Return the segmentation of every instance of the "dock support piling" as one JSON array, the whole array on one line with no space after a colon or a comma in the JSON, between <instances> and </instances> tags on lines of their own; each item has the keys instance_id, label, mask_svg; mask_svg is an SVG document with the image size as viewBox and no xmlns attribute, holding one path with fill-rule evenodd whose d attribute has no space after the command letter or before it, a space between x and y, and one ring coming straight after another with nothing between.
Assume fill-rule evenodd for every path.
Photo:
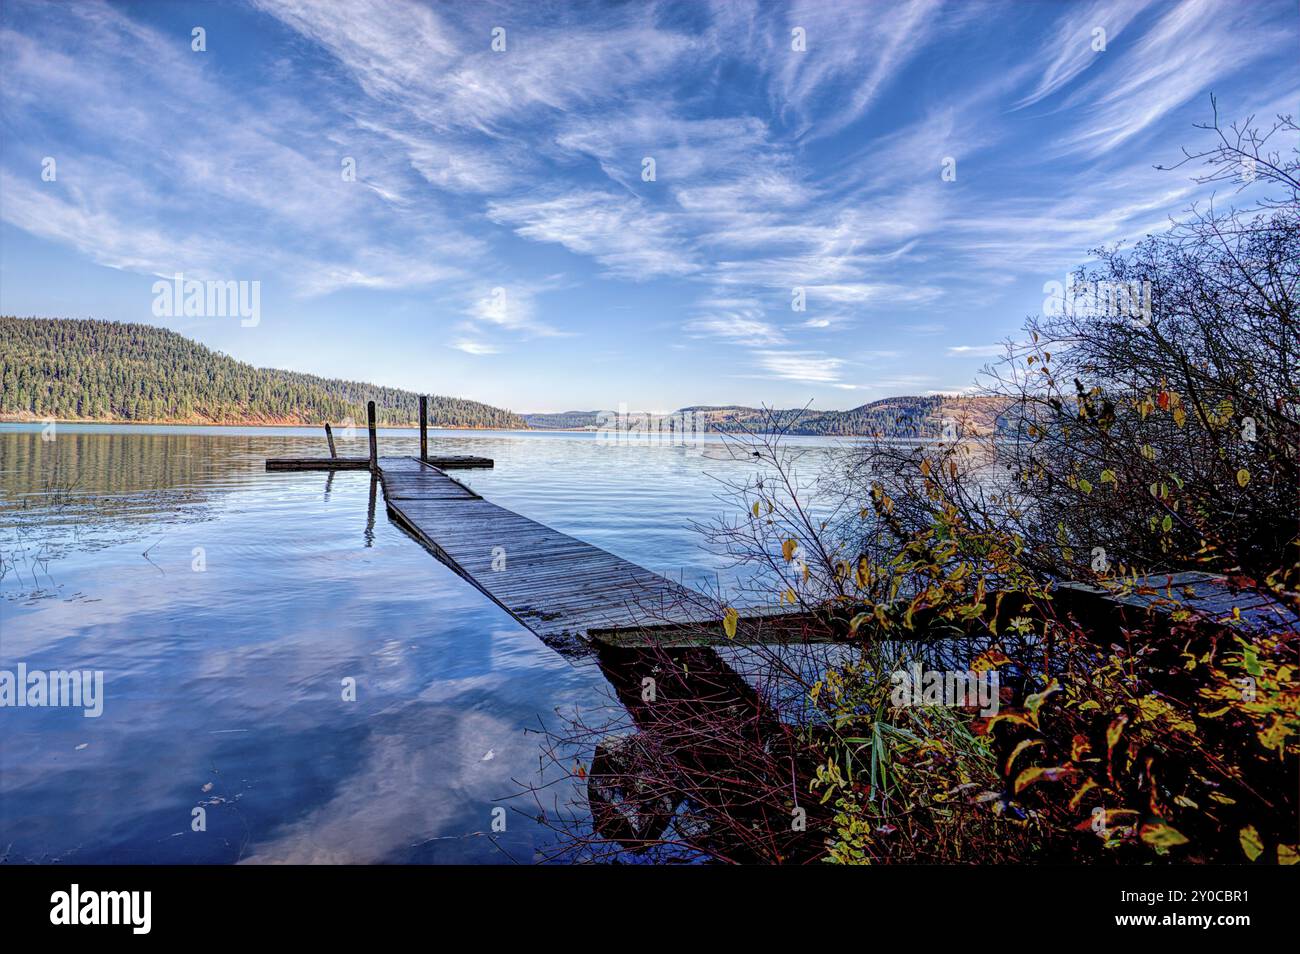
<instances>
[{"instance_id":1,"label":"dock support piling","mask_svg":"<svg viewBox=\"0 0 1300 954\"><path fill-rule=\"evenodd\" d=\"M369 443L369 456L370 468L373 472L378 470L377 436L376 429L376 403L372 400L367 402L367 419Z\"/></svg>"},{"instance_id":2,"label":"dock support piling","mask_svg":"<svg viewBox=\"0 0 1300 954\"><path fill-rule=\"evenodd\" d=\"M337 458L336 448L331 426L328 422L324 425L331 458Z\"/></svg>"},{"instance_id":3,"label":"dock support piling","mask_svg":"<svg viewBox=\"0 0 1300 954\"><path fill-rule=\"evenodd\" d=\"M420 443L420 461L426 461L428 456L427 435L427 396L419 395L419 421Z\"/></svg>"}]
</instances>

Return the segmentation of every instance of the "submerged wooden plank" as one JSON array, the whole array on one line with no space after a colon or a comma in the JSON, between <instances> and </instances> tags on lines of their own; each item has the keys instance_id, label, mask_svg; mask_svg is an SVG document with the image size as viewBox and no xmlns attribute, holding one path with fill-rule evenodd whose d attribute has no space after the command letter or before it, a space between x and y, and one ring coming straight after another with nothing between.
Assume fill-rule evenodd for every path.
<instances>
[{"instance_id":1,"label":"submerged wooden plank","mask_svg":"<svg viewBox=\"0 0 1300 954\"><path fill-rule=\"evenodd\" d=\"M844 643L848 641L842 627L829 626L819 614L811 612L791 612L789 607L755 607L740 609L734 637L726 634L721 620L712 618L689 622L646 625L634 627L610 627L590 630L588 635L594 641L606 646L625 648L680 648L685 647L783 645L814 643Z\"/></svg>"},{"instance_id":2,"label":"submerged wooden plank","mask_svg":"<svg viewBox=\"0 0 1300 954\"><path fill-rule=\"evenodd\" d=\"M337 458L270 458L266 460L265 469L269 471L347 470L368 468L369 462L367 458L336 457Z\"/></svg>"}]
</instances>

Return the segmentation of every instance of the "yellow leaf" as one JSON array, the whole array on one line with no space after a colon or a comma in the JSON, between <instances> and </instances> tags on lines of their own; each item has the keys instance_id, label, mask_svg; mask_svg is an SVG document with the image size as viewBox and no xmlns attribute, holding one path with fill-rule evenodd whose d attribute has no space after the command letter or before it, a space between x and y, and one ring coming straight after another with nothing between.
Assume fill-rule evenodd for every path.
<instances>
[{"instance_id":1,"label":"yellow leaf","mask_svg":"<svg viewBox=\"0 0 1300 954\"><path fill-rule=\"evenodd\" d=\"M752 508L753 517L758 518L760 515L760 504L758 501L754 501Z\"/></svg>"},{"instance_id":2,"label":"yellow leaf","mask_svg":"<svg viewBox=\"0 0 1300 954\"><path fill-rule=\"evenodd\" d=\"M1015 714L1005 713L994 716L988 720L987 727L991 731L998 725L1004 722L1031 727L1035 727L1029 721L1022 716Z\"/></svg>"},{"instance_id":3,"label":"yellow leaf","mask_svg":"<svg viewBox=\"0 0 1300 954\"><path fill-rule=\"evenodd\" d=\"M1026 788L1040 781L1057 781L1075 774L1076 770L1070 766L1060 766L1058 767L1035 767L1029 768L1020 773L1014 784L1014 793L1018 795Z\"/></svg>"},{"instance_id":4,"label":"yellow leaf","mask_svg":"<svg viewBox=\"0 0 1300 954\"><path fill-rule=\"evenodd\" d=\"M1196 725L1191 719L1183 715L1169 703L1155 695L1146 695L1139 700L1138 705L1140 720L1146 722L1162 722L1174 730L1192 733L1196 732Z\"/></svg>"},{"instance_id":5,"label":"yellow leaf","mask_svg":"<svg viewBox=\"0 0 1300 954\"><path fill-rule=\"evenodd\" d=\"M1251 476L1247 469L1242 468L1237 471L1236 476L1236 480L1239 486L1243 488L1249 483Z\"/></svg>"},{"instance_id":6,"label":"yellow leaf","mask_svg":"<svg viewBox=\"0 0 1300 954\"><path fill-rule=\"evenodd\" d=\"M1005 771L1009 774L1012 766L1019 755L1027 749L1031 747L1039 746L1045 744L1043 739L1024 739L1017 744L1007 760Z\"/></svg>"},{"instance_id":7,"label":"yellow leaf","mask_svg":"<svg viewBox=\"0 0 1300 954\"><path fill-rule=\"evenodd\" d=\"M1300 862L1300 845L1294 846L1283 845L1279 844L1277 851L1278 864L1285 866L1294 865Z\"/></svg>"},{"instance_id":8,"label":"yellow leaf","mask_svg":"<svg viewBox=\"0 0 1300 954\"><path fill-rule=\"evenodd\" d=\"M1244 852L1250 861L1254 861L1263 853L1263 844L1257 831L1252 824L1242 828L1239 834L1240 843Z\"/></svg>"},{"instance_id":9,"label":"yellow leaf","mask_svg":"<svg viewBox=\"0 0 1300 954\"><path fill-rule=\"evenodd\" d=\"M1082 801L1085 795L1092 789L1098 787L1096 782L1089 779L1084 782L1076 792L1070 801L1069 806L1072 810L1077 808Z\"/></svg>"},{"instance_id":10,"label":"yellow leaf","mask_svg":"<svg viewBox=\"0 0 1300 954\"><path fill-rule=\"evenodd\" d=\"M725 612L723 622L724 629L726 637L733 640L736 634L739 616L738 611L733 608L728 607Z\"/></svg>"},{"instance_id":11,"label":"yellow leaf","mask_svg":"<svg viewBox=\"0 0 1300 954\"><path fill-rule=\"evenodd\" d=\"M1184 426L1187 416L1185 411L1180 405L1173 410L1173 418L1176 424L1180 428Z\"/></svg>"},{"instance_id":12,"label":"yellow leaf","mask_svg":"<svg viewBox=\"0 0 1300 954\"><path fill-rule=\"evenodd\" d=\"M1293 733L1280 715L1274 714L1271 724L1257 733L1257 737L1264 748L1277 751L1281 756L1287 736Z\"/></svg>"},{"instance_id":13,"label":"yellow leaf","mask_svg":"<svg viewBox=\"0 0 1300 954\"><path fill-rule=\"evenodd\" d=\"M783 556L786 562L790 562L793 558L798 545L794 539L788 539L782 543L782 550Z\"/></svg>"},{"instance_id":14,"label":"yellow leaf","mask_svg":"<svg viewBox=\"0 0 1300 954\"><path fill-rule=\"evenodd\" d=\"M1154 848L1165 849L1188 843L1188 839L1175 829L1163 823L1147 823L1140 828L1140 836L1143 841Z\"/></svg>"}]
</instances>

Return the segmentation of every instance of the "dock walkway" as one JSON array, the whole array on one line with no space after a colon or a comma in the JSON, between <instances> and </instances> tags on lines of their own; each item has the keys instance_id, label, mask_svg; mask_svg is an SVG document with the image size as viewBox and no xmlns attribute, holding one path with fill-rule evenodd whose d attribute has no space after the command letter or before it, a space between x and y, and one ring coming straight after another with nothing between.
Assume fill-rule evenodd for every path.
<instances>
[{"instance_id":1,"label":"dock walkway","mask_svg":"<svg viewBox=\"0 0 1300 954\"><path fill-rule=\"evenodd\" d=\"M435 466L413 457L380 457L379 473L390 515L443 562L549 644L564 647L585 643L590 630L630 628L649 623L686 622L716 618L700 593L620 557L488 501Z\"/></svg>"}]
</instances>

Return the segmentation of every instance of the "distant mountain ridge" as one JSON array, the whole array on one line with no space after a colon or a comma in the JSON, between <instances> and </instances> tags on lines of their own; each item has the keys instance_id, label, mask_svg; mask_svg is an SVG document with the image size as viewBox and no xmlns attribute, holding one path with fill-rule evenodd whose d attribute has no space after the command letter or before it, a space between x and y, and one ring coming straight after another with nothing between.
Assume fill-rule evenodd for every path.
<instances>
[{"instance_id":1,"label":"distant mountain ridge","mask_svg":"<svg viewBox=\"0 0 1300 954\"><path fill-rule=\"evenodd\" d=\"M350 420L364 425L367 401L375 400L377 422L387 425L410 425L418 422L418 394L405 390L278 369L258 368L207 348L172 331L150 325L90 320L0 317L0 419L29 420L50 417L73 420L156 423L309 425ZM462 398L429 396L429 416L432 427L524 428L523 419L510 411Z\"/></svg>"},{"instance_id":2,"label":"distant mountain ridge","mask_svg":"<svg viewBox=\"0 0 1300 954\"><path fill-rule=\"evenodd\" d=\"M744 406L689 406L667 415L629 414L629 425L642 428L681 428L683 419L690 420L696 428L732 433L785 427L790 434L809 436L877 436L901 438L943 437L949 423L957 437L992 433L1007 402L999 397L935 395L885 398L847 410L818 411L799 409L768 410ZM522 414L531 429L595 429L599 421L610 422L616 415L611 411L568 411L552 414Z\"/></svg>"}]
</instances>

